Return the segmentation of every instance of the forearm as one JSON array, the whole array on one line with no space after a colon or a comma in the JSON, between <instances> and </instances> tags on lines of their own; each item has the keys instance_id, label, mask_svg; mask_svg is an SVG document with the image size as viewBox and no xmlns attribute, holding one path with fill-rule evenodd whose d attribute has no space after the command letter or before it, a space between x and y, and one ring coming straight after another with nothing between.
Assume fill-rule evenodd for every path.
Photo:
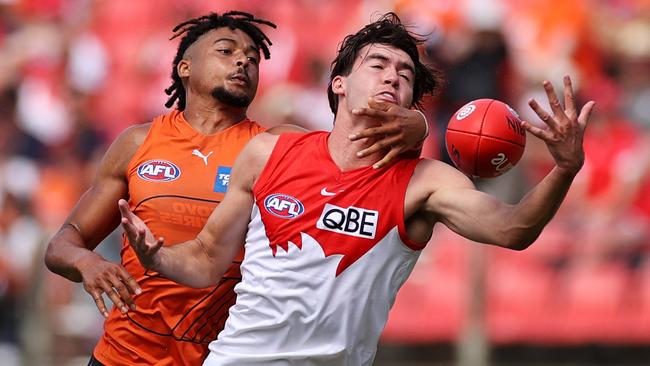
<instances>
[{"instance_id":1,"label":"forearm","mask_svg":"<svg viewBox=\"0 0 650 366\"><path fill-rule=\"evenodd\" d=\"M556 167L516 205L512 207L507 224L509 228L506 232L507 246L513 249L525 249L535 241L543 229L554 216L564 199L575 176L574 173L563 172L560 168Z\"/></svg>"},{"instance_id":2,"label":"forearm","mask_svg":"<svg viewBox=\"0 0 650 366\"><path fill-rule=\"evenodd\" d=\"M424 132L421 138L415 147L401 154L401 157L407 159L416 159L420 157L423 149L424 143L429 134L429 127L428 122L424 113L419 110L413 110L422 117L422 124L424 128Z\"/></svg>"},{"instance_id":3,"label":"forearm","mask_svg":"<svg viewBox=\"0 0 650 366\"><path fill-rule=\"evenodd\" d=\"M195 288L204 288L217 284L229 266L231 262L222 256L218 257L209 254L204 245L198 238L186 242L171 246L163 247L156 253L151 269L180 284Z\"/></svg>"}]
</instances>

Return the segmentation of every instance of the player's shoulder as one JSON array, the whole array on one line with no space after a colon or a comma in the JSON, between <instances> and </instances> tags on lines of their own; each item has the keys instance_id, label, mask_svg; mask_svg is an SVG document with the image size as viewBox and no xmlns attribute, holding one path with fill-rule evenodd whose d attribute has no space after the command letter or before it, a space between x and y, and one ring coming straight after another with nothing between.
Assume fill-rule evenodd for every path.
<instances>
[{"instance_id":1,"label":"player's shoulder","mask_svg":"<svg viewBox=\"0 0 650 366\"><path fill-rule=\"evenodd\" d=\"M260 133L253 137L246 145L242 151L241 156L250 158L254 158L270 154L278 140L280 135L276 133L269 132L269 130Z\"/></svg>"},{"instance_id":2,"label":"player's shoulder","mask_svg":"<svg viewBox=\"0 0 650 366\"><path fill-rule=\"evenodd\" d=\"M311 136L315 136L319 132L311 132L297 126L289 125L280 125L272 128L257 135L250 140L240 155L242 159L258 161L266 163L280 140L284 138L284 143L283 148L288 148L288 146L293 146L296 141Z\"/></svg>"},{"instance_id":3,"label":"player's shoulder","mask_svg":"<svg viewBox=\"0 0 650 366\"><path fill-rule=\"evenodd\" d=\"M259 148L264 148L273 147L279 139L280 135L293 136L298 137L303 136L309 132L311 132L301 127L294 125L287 124L283 124L269 128L252 138L249 144Z\"/></svg>"},{"instance_id":4,"label":"player's shoulder","mask_svg":"<svg viewBox=\"0 0 650 366\"><path fill-rule=\"evenodd\" d=\"M296 125L288 124L283 124L281 125L275 126L270 128L265 131L268 133L274 135L278 135L286 133L299 133L304 134L310 131L302 127Z\"/></svg>"},{"instance_id":5,"label":"player's shoulder","mask_svg":"<svg viewBox=\"0 0 650 366\"><path fill-rule=\"evenodd\" d=\"M115 142L121 144L134 144L140 146L144 141L150 130L153 123L149 121L148 123L144 123L130 126L121 132L116 139Z\"/></svg>"},{"instance_id":6,"label":"player's shoulder","mask_svg":"<svg viewBox=\"0 0 650 366\"><path fill-rule=\"evenodd\" d=\"M131 126L122 131L113 142L106 153L103 160L103 166L109 171L113 171L121 174L126 171L126 168L137 151L143 143L149 133L152 123L148 123L140 124Z\"/></svg>"},{"instance_id":7,"label":"player's shoulder","mask_svg":"<svg viewBox=\"0 0 650 366\"><path fill-rule=\"evenodd\" d=\"M417 169L432 174L437 173L446 174L450 174L454 175L457 173L463 175L459 171L450 165L440 160L434 159L421 159L418 163Z\"/></svg>"}]
</instances>

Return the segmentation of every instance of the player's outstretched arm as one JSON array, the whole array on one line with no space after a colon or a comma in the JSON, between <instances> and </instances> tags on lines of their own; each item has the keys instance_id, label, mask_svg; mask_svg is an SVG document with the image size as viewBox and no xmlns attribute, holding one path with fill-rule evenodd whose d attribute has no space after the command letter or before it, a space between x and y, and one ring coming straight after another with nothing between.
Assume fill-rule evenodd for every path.
<instances>
[{"instance_id":1,"label":"player's outstretched arm","mask_svg":"<svg viewBox=\"0 0 650 366\"><path fill-rule=\"evenodd\" d=\"M555 168L516 205L508 205L488 195L475 190L472 183L458 173L432 168L433 164L426 164L414 175L424 182L428 179L445 179L445 184L432 190L424 205L424 210L437 220L441 221L458 233L472 240L494 244L518 250L524 249L534 242L545 226L555 214L569 189L574 178L584 163L583 135L595 102L588 102L578 114L570 79L566 77L564 83L564 110L549 82L545 82L544 86L553 115L547 113L532 99L530 103L531 107L546 124L548 128L543 130L524 122L525 129L545 141L556 163Z\"/></svg>"},{"instance_id":2,"label":"player's outstretched arm","mask_svg":"<svg viewBox=\"0 0 650 366\"><path fill-rule=\"evenodd\" d=\"M140 289L136 282L120 264L107 261L93 250L101 241L119 225L119 213L114 203L120 198L127 197L126 171L128 163L144 138L149 128L149 124L132 127L124 131L111 146L101 161L97 174L91 186L82 196L65 222L49 243L45 256L45 263L51 271L76 282L82 282L85 290L94 300L98 309L104 316L108 316L107 308L102 297L102 293L106 294L115 305L124 313L128 311L128 307L134 308L133 295L139 293Z\"/></svg>"},{"instance_id":3,"label":"player's outstretched arm","mask_svg":"<svg viewBox=\"0 0 650 366\"><path fill-rule=\"evenodd\" d=\"M377 137L378 139L373 145L359 152L359 157L364 157L381 150L388 149L384 157L373 165L376 168L382 168L400 155L413 158L419 157L423 143L428 134L427 121L421 112L405 108L398 105L370 98L368 102L369 108L360 108L353 110L354 115L374 118L382 122L382 126L368 128L350 137L352 141L364 138Z\"/></svg>"},{"instance_id":4,"label":"player's outstretched arm","mask_svg":"<svg viewBox=\"0 0 650 366\"><path fill-rule=\"evenodd\" d=\"M178 283L197 288L208 287L217 284L243 246L252 208L254 203L252 188L267 160L277 137L268 133L263 133L251 140L243 150L233 165L228 190L223 200L211 214L205 226L195 239L169 246L164 246L164 238L155 238L142 220L133 214L125 200L120 200L118 204L122 217L121 222L130 243L144 267L153 270Z\"/></svg>"}]
</instances>

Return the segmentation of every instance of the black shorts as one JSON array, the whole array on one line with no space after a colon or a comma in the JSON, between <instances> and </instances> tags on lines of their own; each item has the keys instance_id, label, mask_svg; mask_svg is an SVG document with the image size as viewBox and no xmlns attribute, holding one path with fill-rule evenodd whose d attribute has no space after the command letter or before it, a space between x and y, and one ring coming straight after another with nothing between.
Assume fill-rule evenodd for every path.
<instances>
[{"instance_id":1,"label":"black shorts","mask_svg":"<svg viewBox=\"0 0 650 366\"><path fill-rule=\"evenodd\" d=\"M87 365L88 366L105 366L105 365L98 361L94 356L95 355L91 355L91 357Z\"/></svg>"}]
</instances>

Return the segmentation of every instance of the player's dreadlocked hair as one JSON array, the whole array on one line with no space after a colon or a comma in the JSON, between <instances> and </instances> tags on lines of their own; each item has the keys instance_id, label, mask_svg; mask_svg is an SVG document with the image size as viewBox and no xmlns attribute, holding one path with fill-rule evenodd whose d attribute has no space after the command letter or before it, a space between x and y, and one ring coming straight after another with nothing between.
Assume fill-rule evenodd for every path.
<instances>
[{"instance_id":1,"label":"player's dreadlocked hair","mask_svg":"<svg viewBox=\"0 0 650 366\"><path fill-rule=\"evenodd\" d=\"M173 36L169 39L172 40L183 35L173 62L172 75L172 84L164 92L170 96L165 106L171 108L177 100L177 109L184 110L186 105L186 99L185 90L177 70L177 66L182 59L186 51L196 40L209 31L220 28L227 27L233 30L239 29L248 35L262 52L266 60L270 58L269 46L273 44L268 37L260 30L256 24L262 24L273 28L277 28L275 24L269 21L256 18L251 14L238 11L230 11L221 15L214 13L191 19L177 25L173 30Z\"/></svg>"},{"instance_id":2,"label":"player's dreadlocked hair","mask_svg":"<svg viewBox=\"0 0 650 366\"><path fill-rule=\"evenodd\" d=\"M382 16L379 20L367 25L356 33L345 37L332 64L332 69L328 86L328 97L331 110L336 116L338 105L338 97L332 90L332 81L337 75L346 76L350 74L359 50L370 44L382 44L392 46L402 50L409 55L414 64L415 69L412 106L420 106L420 101L424 95L433 93L442 83L441 72L421 63L417 46L425 42L422 36L411 33L400 20L396 13L390 12Z\"/></svg>"}]
</instances>

